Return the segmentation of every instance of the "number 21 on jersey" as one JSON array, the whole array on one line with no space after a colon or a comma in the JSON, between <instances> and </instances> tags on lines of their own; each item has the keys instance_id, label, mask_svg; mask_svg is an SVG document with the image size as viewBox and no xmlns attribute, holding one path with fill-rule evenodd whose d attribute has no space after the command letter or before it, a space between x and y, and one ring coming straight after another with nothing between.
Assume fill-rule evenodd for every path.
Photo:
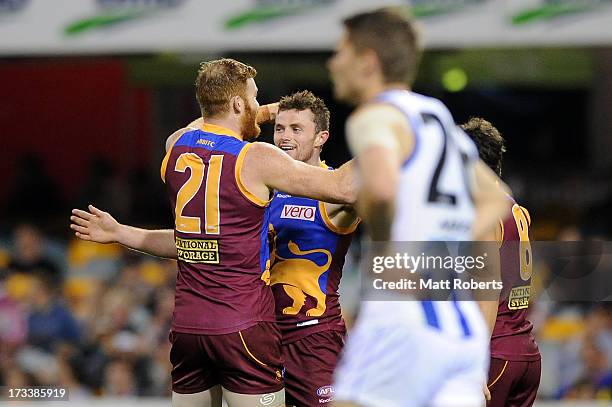
<instances>
[{"instance_id":1,"label":"number 21 on jersey","mask_svg":"<svg viewBox=\"0 0 612 407\"><path fill-rule=\"evenodd\" d=\"M201 216L187 216L183 214L185 208L198 194L201 189L204 180L205 166L208 165L208 169L206 173L206 178L204 196L204 222L205 226L204 233L208 235L218 235L220 231L219 195L220 179L223 161L223 155L212 155L206 165L202 158L194 153L183 153L178 158L174 170L183 173L188 169L190 170L190 176L177 193L175 211L175 226L176 230L183 233L198 234L202 233L201 225L202 221Z\"/></svg>"}]
</instances>

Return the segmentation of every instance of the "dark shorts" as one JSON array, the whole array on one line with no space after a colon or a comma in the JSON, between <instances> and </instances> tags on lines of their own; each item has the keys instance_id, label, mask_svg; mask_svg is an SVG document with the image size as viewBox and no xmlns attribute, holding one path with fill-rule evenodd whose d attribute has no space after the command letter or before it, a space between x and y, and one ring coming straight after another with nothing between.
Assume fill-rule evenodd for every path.
<instances>
[{"instance_id":1,"label":"dark shorts","mask_svg":"<svg viewBox=\"0 0 612 407\"><path fill-rule=\"evenodd\" d=\"M190 394L205 391L218 384L229 391L241 394L260 394L276 392L283 388L281 349L280 350L281 335L275 323L261 322L249 328L235 333L217 335L205 335L171 332L170 337L171 346L170 359L172 366L172 390L177 393Z\"/></svg>"},{"instance_id":2,"label":"dark shorts","mask_svg":"<svg viewBox=\"0 0 612 407\"><path fill-rule=\"evenodd\" d=\"M285 367L285 388L287 405L300 407L321 406L326 406L330 404L333 398L333 374L341 351L344 345L344 334L336 331L324 331L311 334L294 342L282 346L282 350Z\"/></svg>"},{"instance_id":3,"label":"dark shorts","mask_svg":"<svg viewBox=\"0 0 612 407\"><path fill-rule=\"evenodd\" d=\"M486 407L528 407L532 406L535 400L540 381L541 367L541 360L527 362L521 361L509 361L495 358L491 358L489 373L488 385L491 396L491 400Z\"/></svg>"}]
</instances>

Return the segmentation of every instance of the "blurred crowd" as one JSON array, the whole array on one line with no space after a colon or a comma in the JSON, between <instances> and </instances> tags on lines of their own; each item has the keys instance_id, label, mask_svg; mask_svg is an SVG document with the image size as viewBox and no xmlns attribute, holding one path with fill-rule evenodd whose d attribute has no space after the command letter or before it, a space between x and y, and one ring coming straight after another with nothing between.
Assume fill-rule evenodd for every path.
<instances>
[{"instance_id":1,"label":"blurred crowd","mask_svg":"<svg viewBox=\"0 0 612 407\"><path fill-rule=\"evenodd\" d=\"M71 399L93 396L166 396L170 394L169 332L174 298L175 262L147 257L112 245L104 246L77 240L70 241L67 245L51 240L33 225L21 224L15 228L12 238L0 253L0 385L15 387L30 385L51 385L69 387Z\"/></svg>"},{"instance_id":2,"label":"blurred crowd","mask_svg":"<svg viewBox=\"0 0 612 407\"><path fill-rule=\"evenodd\" d=\"M533 286L530 315L543 360L539 397L566 400L612 400L612 297L611 293L612 246L602 233L588 234L580 226L572 225L560 229L554 237L555 242L544 242L535 229L531 240L538 239L534 246L540 250L552 250L553 254L547 256L547 262L539 261L534 253Z\"/></svg>"},{"instance_id":3,"label":"blurred crowd","mask_svg":"<svg viewBox=\"0 0 612 407\"><path fill-rule=\"evenodd\" d=\"M146 256L115 245L100 245L73 239L66 243L45 235L33 224L16 225L11 236L0 244L0 385L15 387L30 385L52 385L69 387L71 398L102 396L122 397L145 396L166 396L170 394L169 332L174 298L175 262ZM537 298L532 303L532 318L544 360L540 396L546 398L612 400L612 303L569 302L563 303ZM345 281L357 281L357 267L350 260L345 269Z\"/></svg>"},{"instance_id":4,"label":"blurred crowd","mask_svg":"<svg viewBox=\"0 0 612 407\"><path fill-rule=\"evenodd\" d=\"M85 208L88 202L108 211L121 221L143 226L164 227L172 220L163 189L154 171L140 170L123 177L105 160L94 160L82 188L68 201L35 157L29 157L15 170L2 211L6 216L0 217L0 386L52 385L69 387L71 399L94 397L168 396L170 392L169 331L173 308L176 265L174 261L154 258L114 245L100 245L75 239L68 228L70 207ZM583 300L559 301L546 286L552 271L535 264L534 269L534 297L531 302L531 316L543 357L542 381L539 396L550 399L591 399L612 400L612 301L612 296L597 302ZM532 226L532 240L585 241L608 241L601 228L558 225L569 216L557 216L551 221L554 210L531 210L536 220ZM352 309L357 302L358 267L355 261L358 245L354 244L345 268L341 287L346 320L353 321ZM598 286L605 292L611 285L603 281Z\"/></svg>"}]
</instances>

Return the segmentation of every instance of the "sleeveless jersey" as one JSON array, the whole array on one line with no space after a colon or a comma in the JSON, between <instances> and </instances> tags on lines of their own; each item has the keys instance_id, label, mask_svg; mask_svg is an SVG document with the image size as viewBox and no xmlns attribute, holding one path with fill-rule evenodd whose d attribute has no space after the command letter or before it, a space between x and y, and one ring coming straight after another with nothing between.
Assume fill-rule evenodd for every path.
<instances>
[{"instance_id":1,"label":"sleeveless jersey","mask_svg":"<svg viewBox=\"0 0 612 407\"><path fill-rule=\"evenodd\" d=\"M312 199L296 197L284 193L276 192L270 206L270 241L272 252L271 283L276 305L276 319L283 335L283 343L289 343L316 332L327 330L345 331L345 325L341 315L338 290L346 254L358 221L347 228L338 228L332 224L327 214L323 203Z\"/></svg>"},{"instance_id":2,"label":"sleeveless jersey","mask_svg":"<svg viewBox=\"0 0 612 407\"><path fill-rule=\"evenodd\" d=\"M491 357L514 361L535 361L541 358L537 344L532 333L533 325L527 318L528 309L531 290L531 276L532 272L531 253L528 230L530 223L530 216L526 209L518 205L510 196L513 203L510 215L503 223L500 221L501 240L500 255L501 275L503 286L500 298L497 317L491 340Z\"/></svg>"},{"instance_id":3,"label":"sleeveless jersey","mask_svg":"<svg viewBox=\"0 0 612 407\"><path fill-rule=\"evenodd\" d=\"M474 205L469 187L473 173L473 167L478 157L477 149L469 137L456 126L448 109L438 100L411 92L402 90L392 90L383 93L376 98L377 102L391 104L404 113L413 132L415 141L413 153L402 165L399 186L396 199L396 213L392 228L392 241L453 241L470 240L475 213Z\"/></svg>"},{"instance_id":4,"label":"sleeveless jersey","mask_svg":"<svg viewBox=\"0 0 612 407\"><path fill-rule=\"evenodd\" d=\"M200 130L187 131L179 137L164 159L161 171L162 178L166 184L171 204L175 211L175 236L178 258L178 269L172 329L178 332L201 334L224 334L246 329L260 321L274 321L274 301L269 285L269 250L267 236L269 207L268 202L262 201L248 191L241 182L240 171L245 154L250 144L239 139L235 133L222 127L207 124Z\"/></svg>"},{"instance_id":5,"label":"sleeveless jersey","mask_svg":"<svg viewBox=\"0 0 612 407\"><path fill-rule=\"evenodd\" d=\"M438 100L405 90L388 90L375 97L374 103L390 104L403 113L414 136L414 150L401 166L395 205L395 215L392 225L391 240L396 242L471 241L475 216L475 207L470 188L474 177L474 166L478 159L478 152L472 140L456 125L448 109ZM453 337L481 337L486 335L486 327L475 301L399 301L366 301L361 308L365 318L394 322L410 319Z\"/></svg>"}]
</instances>

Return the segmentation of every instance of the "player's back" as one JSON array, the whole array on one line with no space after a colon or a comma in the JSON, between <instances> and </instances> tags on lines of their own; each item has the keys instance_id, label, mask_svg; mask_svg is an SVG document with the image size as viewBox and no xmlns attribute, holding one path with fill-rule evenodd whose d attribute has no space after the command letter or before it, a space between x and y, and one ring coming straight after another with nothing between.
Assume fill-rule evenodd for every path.
<instances>
[{"instance_id":1,"label":"player's back","mask_svg":"<svg viewBox=\"0 0 612 407\"><path fill-rule=\"evenodd\" d=\"M166 183L172 207L175 208L175 236L177 248L179 271L177 277L173 330L179 332L205 334L225 334L245 329L261 321L274 321L274 304L269 285L269 252L267 240L268 203L260 200L245 189L240 178L240 171L245 154L250 146L229 129L207 124L200 130L189 130L182 134L168 152L162 165L162 177Z\"/></svg>"},{"instance_id":2,"label":"player's back","mask_svg":"<svg viewBox=\"0 0 612 407\"><path fill-rule=\"evenodd\" d=\"M497 317L491 340L491 357L517 361L531 361L540 359L539 349L532 334L533 326L527 317L531 291L532 265L531 249L529 237L530 216L526 209L509 197L513 204L507 218L500 225L501 236L500 255L501 274L503 287L500 297Z\"/></svg>"},{"instance_id":3,"label":"player's back","mask_svg":"<svg viewBox=\"0 0 612 407\"><path fill-rule=\"evenodd\" d=\"M398 243L398 249L416 257L423 253L435 255L431 250L444 249L443 245L421 244L427 242L469 241L475 216L475 207L470 188L474 165L478 158L477 148L466 134L455 125L451 113L439 100L404 90L392 90L381 93L375 102L392 105L402 112L414 137L414 148L410 156L402 163L395 205L395 216L392 226L392 241L413 243ZM479 334L483 331L482 320L473 302L465 301L458 304L454 301L401 301L394 306L405 310L404 316L412 315L415 321L424 321L430 326L435 325L444 333L454 337L463 337L467 331L474 335L474 329L464 330L464 322L471 324ZM386 318L397 318L395 313L384 312L391 302L368 303L374 314L381 314ZM444 324L435 324L429 320L429 315L448 315ZM422 318L424 312L427 318Z\"/></svg>"},{"instance_id":4,"label":"player's back","mask_svg":"<svg viewBox=\"0 0 612 407\"><path fill-rule=\"evenodd\" d=\"M474 204L469 187L474 164L478 157L476 148L471 140L456 126L448 109L439 100L411 92L398 90L384 92L377 98L378 102L391 104L404 113L414 135L414 149L409 158L402 163L398 193L396 199L396 213L392 229L392 240L397 241L469 241L475 214Z\"/></svg>"},{"instance_id":5,"label":"player's back","mask_svg":"<svg viewBox=\"0 0 612 407\"><path fill-rule=\"evenodd\" d=\"M483 401L482 390L488 358L488 337L485 324L475 301L434 301L421 297L417 298L408 290L408 294L387 293L390 300L364 301L355 327L345 349L344 358L337 372L338 377L336 397L340 400L356 400L365 405L375 400L382 405L421 406L481 405ZM414 137L414 148L411 154L401 165L391 237L396 246L392 252L414 256L422 255L421 248L437 246L427 242L470 241L475 217L475 208L470 189L475 164L478 158L477 149L469 137L456 127L449 111L440 101L404 90L389 90L376 97L375 103L389 104L402 112ZM366 371L367 380L360 376Z\"/></svg>"}]
</instances>

